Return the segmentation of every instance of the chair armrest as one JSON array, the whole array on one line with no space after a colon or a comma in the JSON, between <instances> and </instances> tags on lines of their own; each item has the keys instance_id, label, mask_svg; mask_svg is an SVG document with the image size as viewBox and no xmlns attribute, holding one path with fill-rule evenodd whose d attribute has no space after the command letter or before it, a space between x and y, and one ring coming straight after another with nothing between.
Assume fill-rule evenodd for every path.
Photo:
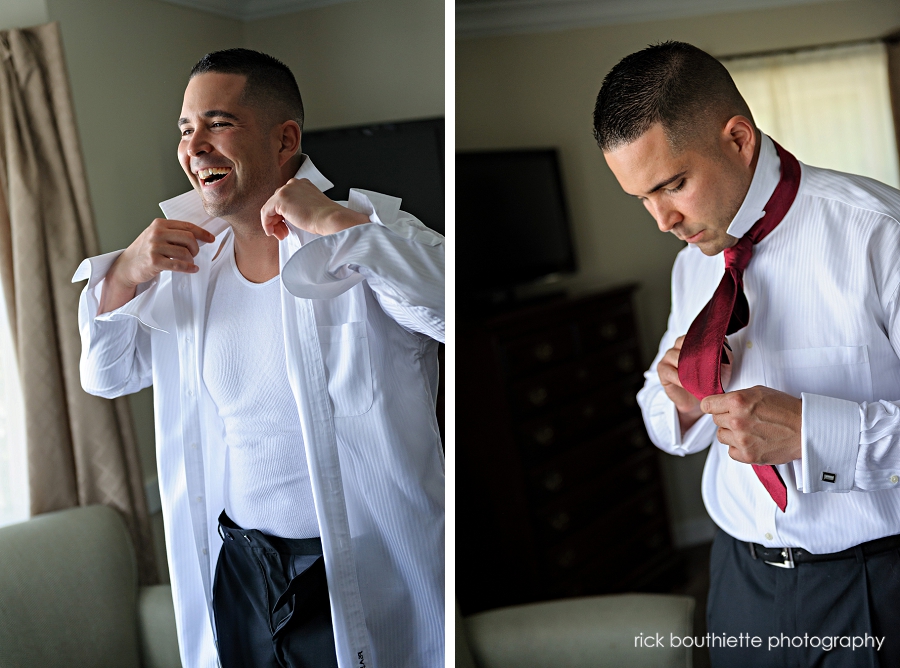
<instances>
[{"instance_id":1,"label":"chair armrest","mask_svg":"<svg viewBox=\"0 0 900 668\"><path fill-rule=\"evenodd\" d=\"M171 588L169 584L140 587L139 598L139 618L141 649L144 668L182 668L178 645L175 616Z\"/></svg>"},{"instance_id":2,"label":"chair armrest","mask_svg":"<svg viewBox=\"0 0 900 668\"><path fill-rule=\"evenodd\" d=\"M624 594L619 595L578 598L518 606L479 613L464 619L467 638L477 664L482 668L540 668L546 666L573 668L625 668L630 666L670 668L690 668L692 651L683 647L670 647L670 634L680 638L691 635L695 602L692 597L650 594ZM646 636L662 636L661 648L641 646L636 641L641 635Z\"/></svg>"}]
</instances>

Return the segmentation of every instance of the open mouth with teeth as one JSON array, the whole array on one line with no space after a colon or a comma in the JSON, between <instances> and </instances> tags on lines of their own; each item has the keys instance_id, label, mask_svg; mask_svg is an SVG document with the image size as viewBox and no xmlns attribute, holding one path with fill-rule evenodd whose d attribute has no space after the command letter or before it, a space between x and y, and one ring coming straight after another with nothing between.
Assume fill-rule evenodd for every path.
<instances>
[{"instance_id":1,"label":"open mouth with teeth","mask_svg":"<svg viewBox=\"0 0 900 668\"><path fill-rule=\"evenodd\" d=\"M203 185L209 186L223 179L231 172L231 168L227 167L214 167L212 168L202 169L197 172L197 176Z\"/></svg>"}]
</instances>

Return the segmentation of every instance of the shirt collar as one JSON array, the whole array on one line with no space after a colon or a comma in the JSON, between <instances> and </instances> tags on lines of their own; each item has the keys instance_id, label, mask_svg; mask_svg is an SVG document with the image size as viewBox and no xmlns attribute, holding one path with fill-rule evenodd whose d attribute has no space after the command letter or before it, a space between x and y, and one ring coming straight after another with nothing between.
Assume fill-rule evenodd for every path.
<instances>
[{"instance_id":1,"label":"shirt collar","mask_svg":"<svg viewBox=\"0 0 900 668\"><path fill-rule=\"evenodd\" d=\"M760 133L761 140L760 151L755 172L749 189L739 210L727 230L727 234L737 238L742 238L765 213L764 208L780 180L780 161L773 142L766 134Z\"/></svg>"},{"instance_id":2,"label":"shirt collar","mask_svg":"<svg viewBox=\"0 0 900 668\"><path fill-rule=\"evenodd\" d=\"M230 225L225 220L209 215L204 209L200 195L194 189L159 204L167 219L188 221L202 227L217 236ZM306 178L321 191L325 191L333 187L332 183L320 173L307 154L301 154L304 159L294 178L301 179Z\"/></svg>"}]
</instances>

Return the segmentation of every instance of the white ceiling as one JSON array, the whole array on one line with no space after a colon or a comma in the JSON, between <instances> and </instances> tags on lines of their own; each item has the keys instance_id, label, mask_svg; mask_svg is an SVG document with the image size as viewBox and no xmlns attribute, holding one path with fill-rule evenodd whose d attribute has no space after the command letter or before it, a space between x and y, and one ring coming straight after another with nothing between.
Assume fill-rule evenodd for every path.
<instances>
[{"instance_id":1,"label":"white ceiling","mask_svg":"<svg viewBox=\"0 0 900 668\"><path fill-rule=\"evenodd\" d=\"M583 27L590 27L658 20L815 3L823 0L456 0L456 34L459 39L494 35L548 32Z\"/></svg>"},{"instance_id":2,"label":"white ceiling","mask_svg":"<svg viewBox=\"0 0 900 668\"><path fill-rule=\"evenodd\" d=\"M160 1L200 10L230 18L246 21L272 17L349 1L352 0L160 0Z\"/></svg>"}]
</instances>

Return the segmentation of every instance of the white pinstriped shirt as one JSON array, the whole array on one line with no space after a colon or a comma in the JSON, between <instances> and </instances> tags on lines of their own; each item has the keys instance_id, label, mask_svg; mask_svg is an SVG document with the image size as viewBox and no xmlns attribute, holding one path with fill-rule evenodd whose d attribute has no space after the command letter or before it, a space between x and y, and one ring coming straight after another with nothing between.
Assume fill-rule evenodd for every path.
<instances>
[{"instance_id":1,"label":"white pinstriped shirt","mask_svg":"<svg viewBox=\"0 0 900 668\"><path fill-rule=\"evenodd\" d=\"M779 226L755 247L752 259L744 275L744 288L750 307L750 325L728 337L735 354L733 374L726 391L764 385L802 398L802 458L778 467L788 489L787 512L779 511L749 465L733 461L716 437L717 426L707 414L682 435L676 410L660 385L655 366L709 300L724 273L723 254L709 258L691 244L678 254L672 272L672 306L666 331L638 398L651 440L664 451L682 456L710 448L701 484L705 505L714 522L733 537L771 547L802 547L814 553L836 552L872 539L900 533L900 287L900 191L867 178L801 165L802 175L798 196ZM763 134L758 165L746 198L727 232L739 238L763 215L763 209L780 177L780 163L771 140Z\"/></svg>"},{"instance_id":2,"label":"white pinstriped shirt","mask_svg":"<svg viewBox=\"0 0 900 668\"><path fill-rule=\"evenodd\" d=\"M321 536L340 668L439 668L444 666L444 469L434 401L437 389L437 341L444 338L443 238L400 210L400 199L351 189L349 207L370 216L370 222L323 238L292 228L280 245L282 319L288 376L302 431L302 438ZM87 280L78 311L82 341L81 380L86 391L105 397L121 396L153 384L159 479L182 663L187 668L215 668L217 660L210 604L212 577L221 543L215 522L224 505L225 444L221 418L201 376L207 294L216 243L203 245L195 259L199 271L193 274L166 271L138 289L136 297L119 309L97 316L98 300L105 274L122 251L84 260L73 280ZM167 217L202 225L221 240L232 232L225 221L205 214L198 194L192 191L160 205ZM325 190L332 186L307 158L296 175Z\"/></svg>"}]
</instances>

